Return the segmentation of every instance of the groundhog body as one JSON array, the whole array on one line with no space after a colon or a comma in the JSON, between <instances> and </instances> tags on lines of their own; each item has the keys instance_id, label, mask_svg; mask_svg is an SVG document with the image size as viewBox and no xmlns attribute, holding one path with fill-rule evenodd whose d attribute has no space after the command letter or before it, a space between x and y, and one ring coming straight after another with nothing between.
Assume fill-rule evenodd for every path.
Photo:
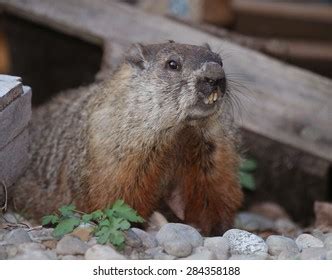
<instances>
[{"instance_id":1,"label":"groundhog body","mask_svg":"<svg viewBox=\"0 0 332 280\"><path fill-rule=\"evenodd\" d=\"M195 226L205 234L221 233L232 224L234 214L241 204L242 196L238 181L238 169L239 159L235 145L233 128L227 117L226 82L221 59L206 46L202 47L172 43L142 46L137 44L131 48L122 64L109 79L86 88L64 93L34 112L31 127L31 167L14 187L13 201L16 209L37 218L55 211L61 205L74 203L78 209L87 212L107 207L119 198L123 199L146 219L163 204L169 205L170 209L184 222Z\"/></svg>"}]
</instances>

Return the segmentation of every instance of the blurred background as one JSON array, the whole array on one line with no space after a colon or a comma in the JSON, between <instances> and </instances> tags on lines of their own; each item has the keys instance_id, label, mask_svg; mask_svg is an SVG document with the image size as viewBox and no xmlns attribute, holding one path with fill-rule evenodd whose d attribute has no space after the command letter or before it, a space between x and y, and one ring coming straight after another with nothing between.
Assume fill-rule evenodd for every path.
<instances>
[{"instance_id":1,"label":"blurred background","mask_svg":"<svg viewBox=\"0 0 332 280\"><path fill-rule=\"evenodd\" d=\"M198 44L211 43L212 48L226 57L226 68L233 72L235 91L239 93L239 103L243 104L236 110L244 112L239 123L244 142L243 151L248 161L241 171L246 197L245 207L252 207L255 203L268 201L282 205L296 222L307 225L314 220L314 202L332 200L332 178L331 173L332 149L331 108L332 92L332 0L295 0L291 1L271 0L142 0L113 1L109 0L0 0L0 74L8 74L22 77L24 84L31 86L33 91L32 106L39 106L61 91L91 83L102 78L114 68L129 45L134 42L163 42L170 39ZM242 95L249 96L249 102Z\"/></svg>"}]
</instances>

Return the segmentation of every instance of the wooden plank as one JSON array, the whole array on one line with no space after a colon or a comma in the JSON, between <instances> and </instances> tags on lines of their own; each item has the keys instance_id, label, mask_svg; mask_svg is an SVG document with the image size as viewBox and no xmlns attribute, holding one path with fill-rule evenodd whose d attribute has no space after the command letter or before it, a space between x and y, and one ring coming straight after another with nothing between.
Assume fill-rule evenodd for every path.
<instances>
[{"instance_id":1,"label":"wooden plank","mask_svg":"<svg viewBox=\"0 0 332 280\"><path fill-rule=\"evenodd\" d=\"M332 161L332 133L330 128L332 101L331 95L332 81L328 79L280 62L253 51L186 26L173 22L168 19L152 15L148 17L142 12L129 7L104 0L93 1L81 0L56 1L46 0L25 0L7 1L1 0L0 2L7 11L44 24L70 34L91 40L115 42L124 49L131 43L139 41L147 43L172 39L176 41L197 44L207 42L217 51L222 48L221 55L230 50L234 54L225 60L225 69L229 76L241 75L246 81L246 87L250 89L244 94L249 98L240 97L241 101L246 109L242 114L241 124L244 128L280 142L303 150L325 160Z\"/></svg>"},{"instance_id":2,"label":"wooden plank","mask_svg":"<svg viewBox=\"0 0 332 280\"><path fill-rule=\"evenodd\" d=\"M273 1L245 0L233 0L233 7L236 18L235 30L239 31L241 33L257 36L264 36L302 38L309 38L330 40L332 39L332 35L330 31L332 27L332 7L326 3L292 3L289 1L279 2L281 1Z\"/></svg>"}]
</instances>

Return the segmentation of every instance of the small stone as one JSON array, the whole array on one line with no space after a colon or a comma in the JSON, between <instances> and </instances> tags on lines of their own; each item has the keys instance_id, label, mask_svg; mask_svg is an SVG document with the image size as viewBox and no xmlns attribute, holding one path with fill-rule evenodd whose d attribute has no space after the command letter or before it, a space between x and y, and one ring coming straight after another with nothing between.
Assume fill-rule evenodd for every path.
<instances>
[{"instance_id":1,"label":"small stone","mask_svg":"<svg viewBox=\"0 0 332 280\"><path fill-rule=\"evenodd\" d=\"M326 259L328 260L332 260L332 250L329 250L326 254Z\"/></svg>"},{"instance_id":2,"label":"small stone","mask_svg":"<svg viewBox=\"0 0 332 280\"><path fill-rule=\"evenodd\" d=\"M147 248L152 248L158 246L158 244L156 238L152 235L140 229L136 228L132 228L131 230L139 237L142 242L143 246Z\"/></svg>"},{"instance_id":3,"label":"small stone","mask_svg":"<svg viewBox=\"0 0 332 280\"><path fill-rule=\"evenodd\" d=\"M137 248L142 246L142 242L140 238L133 230L130 229L125 232L125 243L130 246L134 248Z\"/></svg>"},{"instance_id":4,"label":"small stone","mask_svg":"<svg viewBox=\"0 0 332 280\"><path fill-rule=\"evenodd\" d=\"M270 230L274 228L274 222L266 217L248 212L242 212L237 215L235 221L235 227L239 229L242 229L248 231L263 231Z\"/></svg>"},{"instance_id":5,"label":"small stone","mask_svg":"<svg viewBox=\"0 0 332 280\"><path fill-rule=\"evenodd\" d=\"M17 260L55 260L56 258L56 254L53 252L47 251L37 250L35 251L27 251L23 253L18 254L14 257L10 259Z\"/></svg>"},{"instance_id":6,"label":"small stone","mask_svg":"<svg viewBox=\"0 0 332 280\"><path fill-rule=\"evenodd\" d=\"M30 238L34 241L39 242L47 240L55 240L55 239L52 234L54 230L53 228L40 228L42 229L31 230L29 233Z\"/></svg>"},{"instance_id":7,"label":"small stone","mask_svg":"<svg viewBox=\"0 0 332 280\"><path fill-rule=\"evenodd\" d=\"M193 248L204 245L203 244L203 239L199 232L194 228L188 225L177 223L169 223L165 225L159 230L159 231L156 236L156 238L160 246L161 246L165 249L168 243L172 243L172 242L176 241L179 243L189 243L192 247Z\"/></svg>"},{"instance_id":8,"label":"small stone","mask_svg":"<svg viewBox=\"0 0 332 280\"><path fill-rule=\"evenodd\" d=\"M202 246L198 246L200 247L195 248L192 254L189 256L185 258L181 258L181 259L186 260L214 260L216 259L216 255L207 248Z\"/></svg>"},{"instance_id":9,"label":"small stone","mask_svg":"<svg viewBox=\"0 0 332 280\"><path fill-rule=\"evenodd\" d=\"M72 255L85 254L88 248L88 245L84 242L78 238L70 235L66 235L57 243L56 252L61 255Z\"/></svg>"},{"instance_id":10,"label":"small stone","mask_svg":"<svg viewBox=\"0 0 332 280\"><path fill-rule=\"evenodd\" d=\"M278 260L298 260L300 257L300 255L298 251L297 253L293 251L284 250L283 252L282 250L278 256Z\"/></svg>"},{"instance_id":11,"label":"small stone","mask_svg":"<svg viewBox=\"0 0 332 280\"><path fill-rule=\"evenodd\" d=\"M13 213L8 212L4 214L3 217L4 221L8 222L6 223L16 224L18 223L18 219L16 217L14 213Z\"/></svg>"},{"instance_id":12,"label":"small stone","mask_svg":"<svg viewBox=\"0 0 332 280\"><path fill-rule=\"evenodd\" d=\"M6 248L4 245L0 245L0 260L4 260L8 258L8 256Z\"/></svg>"},{"instance_id":13,"label":"small stone","mask_svg":"<svg viewBox=\"0 0 332 280\"><path fill-rule=\"evenodd\" d=\"M46 240L41 243L47 248L50 249L52 249L52 250L56 248L58 241L56 240Z\"/></svg>"},{"instance_id":14,"label":"small stone","mask_svg":"<svg viewBox=\"0 0 332 280\"><path fill-rule=\"evenodd\" d=\"M97 244L87 250L85 254L85 259L90 260L125 260L126 258L122 255L120 254L114 249L110 246L106 245L101 245Z\"/></svg>"},{"instance_id":15,"label":"small stone","mask_svg":"<svg viewBox=\"0 0 332 280\"><path fill-rule=\"evenodd\" d=\"M327 237L326 237L324 241L324 247L329 250L332 250L332 235Z\"/></svg>"},{"instance_id":16,"label":"small stone","mask_svg":"<svg viewBox=\"0 0 332 280\"><path fill-rule=\"evenodd\" d=\"M182 240L174 240L172 241L166 242L163 247L164 247L164 250L170 255L177 257L186 257L190 255L192 251L192 246L189 242Z\"/></svg>"},{"instance_id":17,"label":"small stone","mask_svg":"<svg viewBox=\"0 0 332 280\"><path fill-rule=\"evenodd\" d=\"M17 245L18 253L24 253L29 251L33 251L44 250L45 248L46 247L39 243L30 242L28 243L24 243Z\"/></svg>"},{"instance_id":18,"label":"small stone","mask_svg":"<svg viewBox=\"0 0 332 280\"><path fill-rule=\"evenodd\" d=\"M176 258L175 256L169 255L165 253L158 253L154 255L153 259L158 260L175 260Z\"/></svg>"},{"instance_id":19,"label":"small stone","mask_svg":"<svg viewBox=\"0 0 332 280\"><path fill-rule=\"evenodd\" d=\"M267 253L268 251L268 247L267 245L262 238L254 234L250 233L249 232L237 229L231 229L224 233L223 237L227 238L228 241L230 246L230 251L232 255L250 255L258 253Z\"/></svg>"},{"instance_id":20,"label":"small stone","mask_svg":"<svg viewBox=\"0 0 332 280\"><path fill-rule=\"evenodd\" d=\"M176 257L171 255L169 255L163 252L163 248L159 246L158 247L147 249L145 252L148 257L148 259L163 260L172 260L176 259Z\"/></svg>"},{"instance_id":21,"label":"small stone","mask_svg":"<svg viewBox=\"0 0 332 280\"><path fill-rule=\"evenodd\" d=\"M268 258L268 254L267 253L260 252L250 255L242 254L235 254L230 257L229 260L266 260Z\"/></svg>"},{"instance_id":22,"label":"small stone","mask_svg":"<svg viewBox=\"0 0 332 280\"><path fill-rule=\"evenodd\" d=\"M96 237L92 237L87 243L88 246L91 247L98 244L97 239Z\"/></svg>"},{"instance_id":23,"label":"small stone","mask_svg":"<svg viewBox=\"0 0 332 280\"><path fill-rule=\"evenodd\" d=\"M326 238L323 232L318 229L314 229L312 232L312 235L317 238L324 242L325 238Z\"/></svg>"},{"instance_id":24,"label":"small stone","mask_svg":"<svg viewBox=\"0 0 332 280\"><path fill-rule=\"evenodd\" d=\"M89 241L91 237L91 232L92 234L93 228L91 227L78 227L70 234L73 236L77 237L82 241Z\"/></svg>"},{"instance_id":25,"label":"small stone","mask_svg":"<svg viewBox=\"0 0 332 280\"><path fill-rule=\"evenodd\" d=\"M293 236L298 230L298 229L297 225L290 220L286 218L280 218L282 219L277 219L275 222L275 230L280 234Z\"/></svg>"},{"instance_id":26,"label":"small stone","mask_svg":"<svg viewBox=\"0 0 332 280\"><path fill-rule=\"evenodd\" d=\"M268 246L268 252L272 255L277 256L283 251L291 252L295 254L299 253L299 249L295 241L290 238L282 236L274 235L272 235L267 238L266 243Z\"/></svg>"},{"instance_id":27,"label":"small stone","mask_svg":"<svg viewBox=\"0 0 332 280\"><path fill-rule=\"evenodd\" d=\"M229 258L229 251L230 249L228 241L225 237L209 237L204 240L204 247L205 247L215 254L216 258L220 260L225 260Z\"/></svg>"},{"instance_id":28,"label":"small stone","mask_svg":"<svg viewBox=\"0 0 332 280\"><path fill-rule=\"evenodd\" d=\"M8 257L9 258L11 258L15 256L18 252L18 248L14 245L6 245L6 249Z\"/></svg>"},{"instance_id":29,"label":"small stone","mask_svg":"<svg viewBox=\"0 0 332 280\"><path fill-rule=\"evenodd\" d=\"M4 238L8 233L8 231L4 229L0 229L0 241L4 240Z\"/></svg>"},{"instance_id":30,"label":"small stone","mask_svg":"<svg viewBox=\"0 0 332 280\"><path fill-rule=\"evenodd\" d=\"M259 214L265 217L274 221L281 218L285 218L288 219L289 217L286 211L278 204L271 202L264 202L253 205L250 209L250 211L254 213Z\"/></svg>"},{"instance_id":31,"label":"small stone","mask_svg":"<svg viewBox=\"0 0 332 280\"><path fill-rule=\"evenodd\" d=\"M26 230L19 228L11 231L5 236L4 241L8 244L19 244L23 243L30 242L32 241L29 235Z\"/></svg>"},{"instance_id":32,"label":"small stone","mask_svg":"<svg viewBox=\"0 0 332 280\"><path fill-rule=\"evenodd\" d=\"M309 234L302 234L298 236L295 241L300 250L308 248L312 248L315 247L317 248L324 247L324 243L319 239Z\"/></svg>"},{"instance_id":33,"label":"small stone","mask_svg":"<svg viewBox=\"0 0 332 280\"><path fill-rule=\"evenodd\" d=\"M300 254L300 259L303 260L322 260L326 259L326 256L327 250L323 248L315 247L310 247L308 248L304 248Z\"/></svg>"},{"instance_id":34,"label":"small stone","mask_svg":"<svg viewBox=\"0 0 332 280\"><path fill-rule=\"evenodd\" d=\"M81 255L64 255L66 256L61 256L61 260L82 260L85 258Z\"/></svg>"}]
</instances>

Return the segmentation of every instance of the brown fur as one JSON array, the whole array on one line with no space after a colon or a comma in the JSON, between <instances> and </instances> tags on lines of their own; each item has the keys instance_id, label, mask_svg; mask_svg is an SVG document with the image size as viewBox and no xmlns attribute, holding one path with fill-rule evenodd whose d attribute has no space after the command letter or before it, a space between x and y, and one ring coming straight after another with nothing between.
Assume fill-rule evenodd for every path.
<instances>
[{"instance_id":1,"label":"brown fur","mask_svg":"<svg viewBox=\"0 0 332 280\"><path fill-rule=\"evenodd\" d=\"M191 109L197 103L196 76L211 73L217 75L213 70L198 69L202 63L211 59L219 63L219 58L208 49L201 47L168 43L170 44L150 45L148 53L141 49L138 55L129 58L114 74L112 78L86 88L64 93L48 104L34 111L31 129L32 140L31 151L31 167L16 185L15 191L12 197L17 208L35 218L39 218L56 210L59 206L73 202L79 210L89 212L107 207L119 198L123 199L147 219L164 204L168 204L176 216L184 222L195 226L206 234L218 234L231 226L235 212L241 204L242 196L237 176L238 171L239 157L236 151L235 136L231 126L224 117L226 110L220 104L220 110L210 116L199 117L200 111L194 111L195 118L187 120ZM190 60L183 68L181 77L188 76L188 80L185 84L175 73L159 66L170 52L174 58L174 51Z\"/></svg>"}]
</instances>

